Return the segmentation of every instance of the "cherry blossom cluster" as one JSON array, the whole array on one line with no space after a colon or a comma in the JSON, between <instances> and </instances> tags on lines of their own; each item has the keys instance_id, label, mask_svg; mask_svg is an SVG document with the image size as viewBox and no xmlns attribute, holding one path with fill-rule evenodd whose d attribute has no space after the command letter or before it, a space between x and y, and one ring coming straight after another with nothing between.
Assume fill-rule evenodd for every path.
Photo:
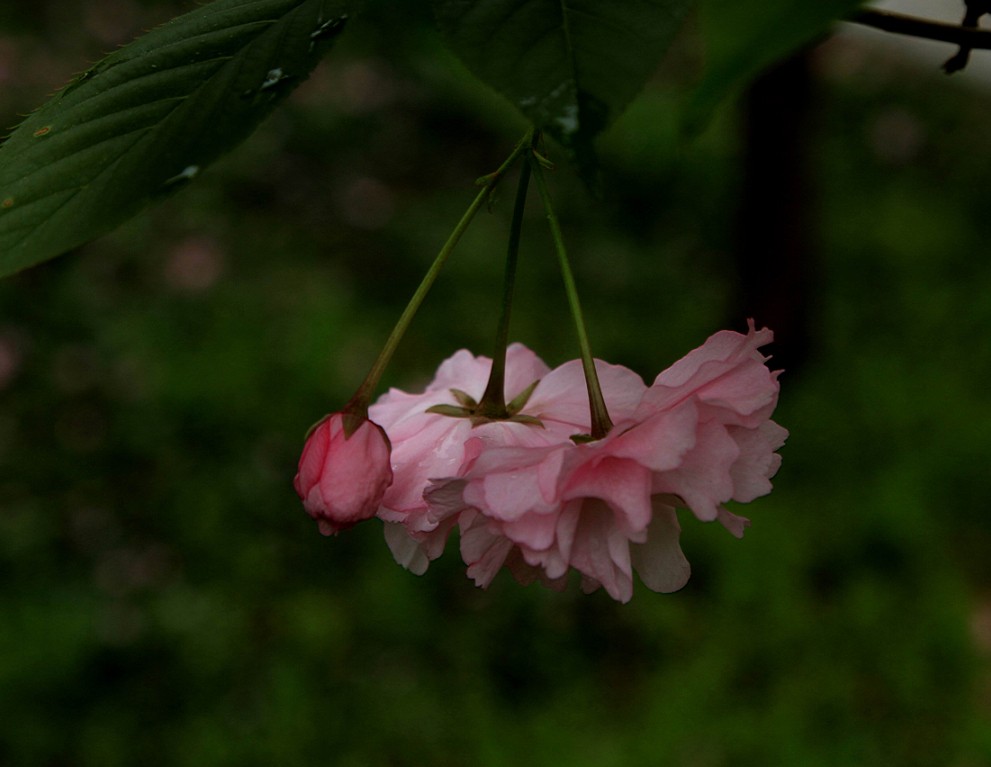
<instances>
[{"instance_id":1,"label":"cherry blossom cluster","mask_svg":"<svg viewBox=\"0 0 991 767\"><path fill-rule=\"evenodd\" d=\"M685 585L691 569L680 547L679 508L702 521L717 521L738 538L750 522L725 508L728 501L748 502L769 492L787 431L770 419L778 398L779 383L758 349L773 340L771 331L750 326L746 334L723 330L658 375L650 387L629 368L594 361L612 426L604 437L592 439L588 391L580 360L572 360L552 370L526 347L515 343L506 349L505 392L510 401L503 418L483 416L478 405L493 363L462 349L441 364L433 381L420 394L391 389L359 416L344 410L320 421L305 445L294 484L306 510L327 535L374 516L383 520L386 540L397 562L420 575L441 552L456 527L468 575L484 589L504 566L523 584L536 579L562 589L572 569L580 574L583 590L602 588L613 598L626 603L633 594L633 571L650 590L672 592Z\"/></svg>"}]
</instances>

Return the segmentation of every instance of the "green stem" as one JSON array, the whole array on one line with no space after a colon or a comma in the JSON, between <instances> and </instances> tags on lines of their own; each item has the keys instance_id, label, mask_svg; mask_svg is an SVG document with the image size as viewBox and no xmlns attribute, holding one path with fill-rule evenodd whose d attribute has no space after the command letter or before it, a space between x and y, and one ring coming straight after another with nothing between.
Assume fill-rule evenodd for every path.
<instances>
[{"instance_id":1,"label":"green stem","mask_svg":"<svg viewBox=\"0 0 991 767\"><path fill-rule=\"evenodd\" d=\"M551 201L540 160L532 152L529 156L529 163L532 168L535 182L546 212L560 267L570 308L575 324L579 342L582 362L589 396L591 423L591 438L596 439L604 438L613 426L606 407L595 367L582 310L559 223Z\"/></svg>"},{"instance_id":2,"label":"green stem","mask_svg":"<svg viewBox=\"0 0 991 767\"><path fill-rule=\"evenodd\" d=\"M529 163L524 163L521 169L511 224L507 253L501 311L489 379L476 411L481 416L500 420L510 416L505 401L505 371L512 302L515 282L522 225L531 172ZM533 131L528 146L532 148Z\"/></svg>"},{"instance_id":3,"label":"green stem","mask_svg":"<svg viewBox=\"0 0 991 767\"><path fill-rule=\"evenodd\" d=\"M348 421L359 423L367 417L367 410L382 375L413 318L439 274L447 259L456 246L477 212L484 205L507 170L530 147L532 131L526 134L510 155L495 172L482 177L477 182L482 188L457 224L438 254L401 315L366 377L344 410L354 417Z\"/></svg>"}]
</instances>

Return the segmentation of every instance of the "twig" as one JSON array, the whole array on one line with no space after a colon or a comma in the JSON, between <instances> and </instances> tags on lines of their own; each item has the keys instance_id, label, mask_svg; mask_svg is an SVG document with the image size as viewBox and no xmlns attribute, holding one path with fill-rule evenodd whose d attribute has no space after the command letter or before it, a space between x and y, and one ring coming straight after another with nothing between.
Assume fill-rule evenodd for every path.
<instances>
[{"instance_id":1,"label":"twig","mask_svg":"<svg viewBox=\"0 0 991 767\"><path fill-rule=\"evenodd\" d=\"M894 33L957 44L972 49L991 49L991 30L978 29L928 20L902 14L871 9L865 9L845 20Z\"/></svg>"}]
</instances>

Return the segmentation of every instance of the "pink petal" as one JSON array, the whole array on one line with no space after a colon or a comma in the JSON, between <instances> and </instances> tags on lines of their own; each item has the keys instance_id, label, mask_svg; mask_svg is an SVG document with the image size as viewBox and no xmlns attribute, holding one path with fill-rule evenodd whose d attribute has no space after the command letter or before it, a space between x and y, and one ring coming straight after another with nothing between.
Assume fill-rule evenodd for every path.
<instances>
[{"instance_id":1,"label":"pink petal","mask_svg":"<svg viewBox=\"0 0 991 767\"><path fill-rule=\"evenodd\" d=\"M462 516L461 529L461 549L462 557L467 566L467 573L481 589L489 585L504 563L513 546L512 542L504 537L492 532L485 517L475 511Z\"/></svg>"},{"instance_id":2,"label":"pink petal","mask_svg":"<svg viewBox=\"0 0 991 767\"><path fill-rule=\"evenodd\" d=\"M779 388L776 378L761 361L750 360L726 373L710 383L700 388L696 393L700 400L711 407L716 407L733 414L735 417L723 417L724 422L752 426L756 426L770 414L776 404Z\"/></svg>"},{"instance_id":3,"label":"pink petal","mask_svg":"<svg viewBox=\"0 0 991 767\"><path fill-rule=\"evenodd\" d=\"M630 551L633 566L644 584L653 591L664 593L676 592L686 584L690 576L690 566L679 545L680 528L675 509L663 503L655 502L653 519L648 529L648 537L645 543L631 545Z\"/></svg>"},{"instance_id":4,"label":"pink petal","mask_svg":"<svg viewBox=\"0 0 991 767\"><path fill-rule=\"evenodd\" d=\"M768 330L755 331L751 321L749 334L745 336L731 331L722 331L710 337L703 346L693 351L657 376L653 384L644 395L638 414L646 407L656 411L672 407L685 398L697 393L704 387L727 375L735 375L737 369L755 362L763 366L764 358L756 348L771 341L774 335Z\"/></svg>"},{"instance_id":5,"label":"pink petal","mask_svg":"<svg viewBox=\"0 0 991 767\"><path fill-rule=\"evenodd\" d=\"M424 499L428 505L430 515L433 520L440 521L457 515L469 507L463 496L467 481L463 479L444 479L440 480L431 480L429 485L423 494Z\"/></svg>"},{"instance_id":6,"label":"pink petal","mask_svg":"<svg viewBox=\"0 0 991 767\"><path fill-rule=\"evenodd\" d=\"M733 499L740 502L749 502L770 492L772 488L770 478L774 476L781 462L781 456L774 452L782 446L788 435L788 431L771 421L766 421L756 429L746 429L738 427L729 427L729 433L739 447L739 456L732 466L730 472L733 483Z\"/></svg>"},{"instance_id":7,"label":"pink petal","mask_svg":"<svg viewBox=\"0 0 991 767\"><path fill-rule=\"evenodd\" d=\"M580 360L572 360L551 371L543 377L533 393L523 412L533 415L544 421L555 421L568 424L574 428L576 432L589 427L589 404Z\"/></svg>"},{"instance_id":8,"label":"pink petal","mask_svg":"<svg viewBox=\"0 0 991 767\"><path fill-rule=\"evenodd\" d=\"M581 360L570 360L543 377L524 411L545 421L554 421L574 426L576 432L587 432L590 427L590 413L587 389ZM647 387L639 375L625 367L595 360L596 370L610 416L615 421L625 419L632 414Z\"/></svg>"},{"instance_id":9,"label":"pink petal","mask_svg":"<svg viewBox=\"0 0 991 767\"><path fill-rule=\"evenodd\" d=\"M524 515L517 519L503 522L500 526L502 534L514 543L531 551L537 552L549 549L555 541L558 514L553 509L546 513L533 512Z\"/></svg>"},{"instance_id":10,"label":"pink petal","mask_svg":"<svg viewBox=\"0 0 991 767\"><path fill-rule=\"evenodd\" d=\"M513 399L524 390L535 382L543 378L550 373L550 368L532 351L524 345L517 343L512 343L507 349L505 387L505 391L507 402Z\"/></svg>"},{"instance_id":11,"label":"pink petal","mask_svg":"<svg viewBox=\"0 0 991 767\"><path fill-rule=\"evenodd\" d=\"M441 363L432 382L426 388L426 392L455 388L463 390L476 399L480 397L485 388L491 367L491 359L486 357L473 355L470 351L462 349Z\"/></svg>"},{"instance_id":12,"label":"pink petal","mask_svg":"<svg viewBox=\"0 0 991 767\"><path fill-rule=\"evenodd\" d=\"M572 549L580 518L580 512L585 499L579 499L566 502L560 508L557 519L554 545L544 550L537 551L526 547L521 547L524 558L530 565L541 567L546 575L552 579L560 579L565 577L569 569Z\"/></svg>"},{"instance_id":13,"label":"pink petal","mask_svg":"<svg viewBox=\"0 0 991 767\"><path fill-rule=\"evenodd\" d=\"M382 501L383 506L388 509L405 512L425 506L422 496L430 478L455 475L462 463L465 442L471 432L471 425L466 419L436 416L423 419L422 429L415 439L398 440L393 444L392 461L394 481Z\"/></svg>"},{"instance_id":14,"label":"pink petal","mask_svg":"<svg viewBox=\"0 0 991 767\"><path fill-rule=\"evenodd\" d=\"M628 535L646 528L651 518L651 474L648 469L631 460L606 456L595 462L586 462L569 477L561 497L564 501L579 498L593 498L602 500L612 509L618 524Z\"/></svg>"},{"instance_id":15,"label":"pink petal","mask_svg":"<svg viewBox=\"0 0 991 767\"><path fill-rule=\"evenodd\" d=\"M685 455L682 465L676 470L655 474L652 490L654 494L669 493L679 496L701 521L714 521L717 517L719 504L730 499L733 492L733 482L729 470L741 452L736 442L721 424L711 422L699 425L697 445Z\"/></svg>"},{"instance_id":16,"label":"pink petal","mask_svg":"<svg viewBox=\"0 0 991 767\"><path fill-rule=\"evenodd\" d=\"M487 514L503 520L516 519L534 509L542 509L555 504L557 493L557 480L565 451L555 447L536 448L493 448L481 454L466 477L470 481L464 492L465 503L474 507L485 509Z\"/></svg>"},{"instance_id":17,"label":"pink petal","mask_svg":"<svg viewBox=\"0 0 991 767\"><path fill-rule=\"evenodd\" d=\"M434 379L427 388L428 392L456 388L466 392L478 401L486 387L492 363L491 358L483 356L475 356L466 350L460 350L442 363L438 369ZM547 374L550 369L535 353L522 344L514 343L507 347L505 392L510 400L535 381Z\"/></svg>"},{"instance_id":18,"label":"pink petal","mask_svg":"<svg viewBox=\"0 0 991 767\"><path fill-rule=\"evenodd\" d=\"M750 520L744 517L733 514L723 507L719 507L717 519L734 537L739 538L743 537L745 529L750 526Z\"/></svg>"},{"instance_id":19,"label":"pink petal","mask_svg":"<svg viewBox=\"0 0 991 767\"><path fill-rule=\"evenodd\" d=\"M692 382L697 386L709 380L727 367L751 358L765 359L755 350L773 341L773 333L765 328L757 332L751 319L748 334L744 335L733 331L720 331L710 336L702 346L689 353L658 375L654 383L671 388L678 388Z\"/></svg>"},{"instance_id":20,"label":"pink petal","mask_svg":"<svg viewBox=\"0 0 991 767\"><path fill-rule=\"evenodd\" d=\"M587 499L582 506L571 555L571 565L581 573L599 582L615 600L626 603L632 596L632 573L628 540L616 526L612 510L602 502L595 499Z\"/></svg>"},{"instance_id":21,"label":"pink petal","mask_svg":"<svg viewBox=\"0 0 991 767\"><path fill-rule=\"evenodd\" d=\"M672 410L647 414L642 422L620 432L623 424L617 424L616 431L620 433L610 443L608 450L611 455L635 460L652 471L668 471L680 465L685 454L695 445L698 416L697 408L691 400L683 402Z\"/></svg>"}]
</instances>

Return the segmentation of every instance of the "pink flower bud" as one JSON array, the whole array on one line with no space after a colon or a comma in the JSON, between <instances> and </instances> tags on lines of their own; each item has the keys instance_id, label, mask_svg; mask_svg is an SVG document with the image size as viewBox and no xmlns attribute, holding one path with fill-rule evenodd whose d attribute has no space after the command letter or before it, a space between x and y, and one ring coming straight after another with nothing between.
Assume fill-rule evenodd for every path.
<instances>
[{"instance_id":1,"label":"pink flower bud","mask_svg":"<svg viewBox=\"0 0 991 767\"><path fill-rule=\"evenodd\" d=\"M378 424L364 419L349 437L345 433L345 413L338 412L330 415L318 424L306 441L294 481L294 487L309 515L318 521L320 531L326 535L334 534L374 515L393 477L390 461L391 445L385 432Z\"/></svg>"}]
</instances>

